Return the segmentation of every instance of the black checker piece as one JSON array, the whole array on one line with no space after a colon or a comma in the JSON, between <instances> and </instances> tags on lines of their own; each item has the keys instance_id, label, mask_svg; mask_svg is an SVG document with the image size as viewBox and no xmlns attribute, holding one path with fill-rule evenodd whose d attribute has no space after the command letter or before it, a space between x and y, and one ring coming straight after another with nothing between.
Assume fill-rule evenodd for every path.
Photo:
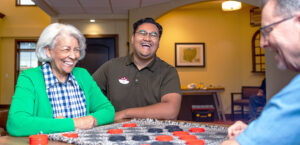
<instances>
[{"instance_id":1,"label":"black checker piece","mask_svg":"<svg viewBox=\"0 0 300 145\"><path fill-rule=\"evenodd\" d=\"M169 127L168 132L180 131L183 131L183 129L179 128L170 128Z\"/></svg>"},{"instance_id":2,"label":"black checker piece","mask_svg":"<svg viewBox=\"0 0 300 145\"><path fill-rule=\"evenodd\" d=\"M164 129L169 129L167 130L171 129L176 128L181 128L177 125L168 125L164 127L166 128Z\"/></svg>"},{"instance_id":3,"label":"black checker piece","mask_svg":"<svg viewBox=\"0 0 300 145\"><path fill-rule=\"evenodd\" d=\"M126 139L126 137L124 136L110 136L109 139L109 141L117 142L120 141L125 141Z\"/></svg>"},{"instance_id":4,"label":"black checker piece","mask_svg":"<svg viewBox=\"0 0 300 145\"><path fill-rule=\"evenodd\" d=\"M173 145L173 143L171 142L152 142L151 145Z\"/></svg>"},{"instance_id":5,"label":"black checker piece","mask_svg":"<svg viewBox=\"0 0 300 145\"><path fill-rule=\"evenodd\" d=\"M227 136L227 133L225 132L218 132L214 135Z\"/></svg>"},{"instance_id":6,"label":"black checker piece","mask_svg":"<svg viewBox=\"0 0 300 145\"><path fill-rule=\"evenodd\" d=\"M150 139L149 136L143 135L134 135L132 138L132 140L139 141L146 141Z\"/></svg>"},{"instance_id":7,"label":"black checker piece","mask_svg":"<svg viewBox=\"0 0 300 145\"><path fill-rule=\"evenodd\" d=\"M149 128L148 131L150 133L162 133L163 131L163 129L157 128Z\"/></svg>"},{"instance_id":8,"label":"black checker piece","mask_svg":"<svg viewBox=\"0 0 300 145\"><path fill-rule=\"evenodd\" d=\"M165 126L165 129L168 129L168 132L181 131L183 131L183 129L182 129L177 125L169 125Z\"/></svg>"}]
</instances>

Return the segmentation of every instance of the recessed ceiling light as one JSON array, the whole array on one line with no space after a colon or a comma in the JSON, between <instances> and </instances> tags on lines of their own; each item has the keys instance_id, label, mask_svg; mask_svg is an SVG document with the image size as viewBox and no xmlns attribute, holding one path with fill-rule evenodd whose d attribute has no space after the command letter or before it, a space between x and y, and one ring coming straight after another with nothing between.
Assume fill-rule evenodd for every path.
<instances>
[{"instance_id":1,"label":"recessed ceiling light","mask_svg":"<svg viewBox=\"0 0 300 145\"><path fill-rule=\"evenodd\" d=\"M224 1L222 4L222 10L225 11L232 11L241 9L242 5L241 6L241 2L237 1L229 0L228 1Z\"/></svg>"}]
</instances>

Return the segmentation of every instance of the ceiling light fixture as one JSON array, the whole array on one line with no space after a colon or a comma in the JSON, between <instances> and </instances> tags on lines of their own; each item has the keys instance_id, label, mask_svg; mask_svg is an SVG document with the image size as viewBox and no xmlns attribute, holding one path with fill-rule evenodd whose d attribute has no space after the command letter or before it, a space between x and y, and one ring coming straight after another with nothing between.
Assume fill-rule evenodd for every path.
<instances>
[{"instance_id":1,"label":"ceiling light fixture","mask_svg":"<svg viewBox=\"0 0 300 145\"><path fill-rule=\"evenodd\" d=\"M241 2L237 1L229 0L230 1L226 1L222 2L222 10L225 11L232 11L241 9L242 6Z\"/></svg>"},{"instance_id":2,"label":"ceiling light fixture","mask_svg":"<svg viewBox=\"0 0 300 145\"><path fill-rule=\"evenodd\" d=\"M95 22L95 19L90 19L90 22L93 23Z\"/></svg>"}]
</instances>

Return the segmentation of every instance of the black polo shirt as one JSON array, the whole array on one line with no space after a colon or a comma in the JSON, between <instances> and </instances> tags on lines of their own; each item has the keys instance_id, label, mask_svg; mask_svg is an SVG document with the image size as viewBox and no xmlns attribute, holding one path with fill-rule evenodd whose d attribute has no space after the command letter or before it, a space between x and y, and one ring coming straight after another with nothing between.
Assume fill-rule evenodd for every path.
<instances>
[{"instance_id":1,"label":"black polo shirt","mask_svg":"<svg viewBox=\"0 0 300 145\"><path fill-rule=\"evenodd\" d=\"M93 77L102 91L108 98L114 106L116 111L120 111L129 108L146 106L150 105L155 104L161 101L162 96L168 93L176 93L181 94L179 77L176 69L159 58L155 57L151 63L146 67L141 70L139 70L133 62L132 55L129 55L125 57L116 58L109 61L102 65L93 75Z\"/></svg>"}]
</instances>

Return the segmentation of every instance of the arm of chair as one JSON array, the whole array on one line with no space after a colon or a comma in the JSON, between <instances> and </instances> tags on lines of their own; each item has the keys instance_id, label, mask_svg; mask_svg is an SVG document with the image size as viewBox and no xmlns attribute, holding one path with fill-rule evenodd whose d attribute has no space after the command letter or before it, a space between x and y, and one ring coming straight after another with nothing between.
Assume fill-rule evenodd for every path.
<instances>
[{"instance_id":1,"label":"arm of chair","mask_svg":"<svg viewBox=\"0 0 300 145\"><path fill-rule=\"evenodd\" d=\"M5 136L7 134L6 129L6 124L9 110L0 110L0 136Z\"/></svg>"},{"instance_id":2,"label":"arm of chair","mask_svg":"<svg viewBox=\"0 0 300 145\"><path fill-rule=\"evenodd\" d=\"M7 135L6 134L6 131L2 128L0 126L0 137L3 136Z\"/></svg>"}]
</instances>

